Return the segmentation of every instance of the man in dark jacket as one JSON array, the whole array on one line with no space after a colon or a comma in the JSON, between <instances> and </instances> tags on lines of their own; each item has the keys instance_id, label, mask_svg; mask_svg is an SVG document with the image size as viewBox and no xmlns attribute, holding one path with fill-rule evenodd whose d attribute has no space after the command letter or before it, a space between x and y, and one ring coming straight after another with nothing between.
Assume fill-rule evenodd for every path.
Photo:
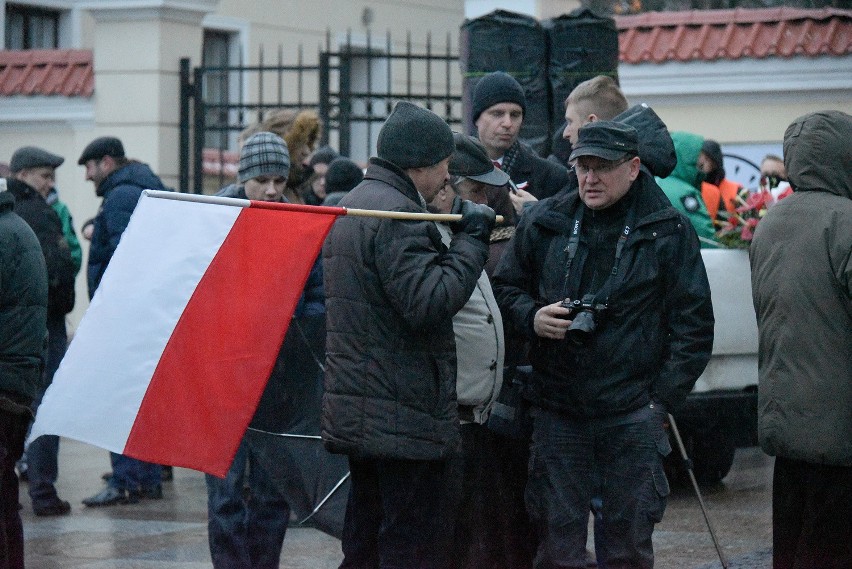
<instances>
[{"instance_id":1,"label":"man in dark jacket","mask_svg":"<svg viewBox=\"0 0 852 569\"><path fill-rule=\"evenodd\" d=\"M86 147L78 160L78 164L86 167L86 180L92 181L95 186L96 195L103 198L103 202L93 222L93 230L89 252L87 272L90 299L93 296L144 189L167 190L162 182L147 165L127 159L122 142L116 137L101 137L93 141Z\"/></svg>"},{"instance_id":2,"label":"man in dark jacket","mask_svg":"<svg viewBox=\"0 0 852 569\"><path fill-rule=\"evenodd\" d=\"M787 128L784 138L784 165L794 192L771 207L757 228L750 249L753 296L759 331L758 435L763 450L775 458L773 488L773 568L814 567L833 569L852 566L852 295L852 223L852 116L839 111L822 111L799 117Z\"/></svg>"},{"instance_id":3,"label":"man in dark jacket","mask_svg":"<svg viewBox=\"0 0 852 569\"><path fill-rule=\"evenodd\" d=\"M64 162L63 158L38 147L28 146L17 149L9 163L14 177L8 181L9 191L15 196L17 213L30 225L40 242L48 271L48 308L47 319L48 339L44 373L41 389L34 401L34 410L39 405L44 392L49 386L67 348L66 314L73 309L75 301L75 280L77 269L60 217L46 199L53 185L55 169ZM59 498L55 486L58 475L59 436L45 435L31 442L28 446L26 460L22 460L21 472L29 481L29 493L34 513L40 516L66 515L70 512L70 503Z\"/></svg>"},{"instance_id":4,"label":"man in dark jacket","mask_svg":"<svg viewBox=\"0 0 852 569\"><path fill-rule=\"evenodd\" d=\"M523 202L531 198L542 199L556 194L567 182L568 170L564 167L539 157L532 149L518 140L526 105L525 95L521 86L511 75L498 71L486 75L477 83L472 96L472 118L477 130L477 136L485 148L490 159L509 175L518 191L512 191L512 200L518 210Z\"/></svg>"},{"instance_id":5,"label":"man in dark jacket","mask_svg":"<svg viewBox=\"0 0 852 569\"><path fill-rule=\"evenodd\" d=\"M345 216L337 220L328 235L323 249L327 318L327 358L321 434L329 451L348 454L352 481L343 534L344 567L424 567L432 550L443 462L459 442L456 390L456 356L452 316L468 301L485 264L494 214L488 207L464 201L450 246L444 246L434 221ZM401 101L379 131L377 158L371 158L364 181L340 200L343 207L421 214L448 180L448 160L454 149L452 131L439 116L415 105Z\"/></svg>"},{"instance_id":6,"label":"man in dark jacket","mask_svg":"<svg viewBox=\"0 0 852 569\"><path fill-rule=\"evenodd\" d=\"M48 282L44 259L39 242L32 229L13 211L15 200L9 191L0 191L0 566L11 569L24 569L24 544L15 463L21 457L28 426L32 418L31 404L41 388L46 323Z\"/></svg>"},{"instance_id":7,"label":"man in dark jacket","mask_svg":"<svg viewBox=\"0 0 852 569\"><path fill-rule=\"evenodd\" d=\"M90 298L94 296L114 252L144 189L168 190L147 165L127 160L122 142L116 137L102 137L93 140L83 151L77 163L86 167L86 179L94 183L97 196L103 197L103 202L93 222L93 230L89 252L87 272ZM86 506L104 506L139 502L139 498L162 499L161 466L110 452L113 471L106 489L83 501Z\"/></svg>"},{"instance_id":8,"label":"man in dark jacket","mask_svg":"<svg viewBox=\"0 0 852 569\"><path fill-rule=\"evenodd\" d=\"M585 567L589 504L593 496L602 496L601 536L596 535L596 551L606 567L653 567L652 536L654 524L661 520L669 490L661 460L670 450L664 423L665 412L680 406L709 361L713 337L713 315L708 283L697 239L686 218L673 209L651 176L640 168L637 130L613 121L596 121L581 128L572 155L579 182L579 192L563 192L530 208L522 217L516 233L494 275L494 291L505 317L527 333L531 341L529 360L534 368L528 395L532 403L534 421L527 492L527 506L540 534L537 567Z\"/></svg>"}]
</instances>

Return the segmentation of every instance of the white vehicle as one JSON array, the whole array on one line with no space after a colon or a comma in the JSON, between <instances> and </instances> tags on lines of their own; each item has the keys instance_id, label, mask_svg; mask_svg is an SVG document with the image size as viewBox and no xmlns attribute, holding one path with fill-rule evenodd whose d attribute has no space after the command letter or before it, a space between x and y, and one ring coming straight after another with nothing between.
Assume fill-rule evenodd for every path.
<instances>
[{"instance_id":1,"label":"white vehicle","mask_svg":"<svg viewBox=\"0 0 852 569\"><path fill-rule=\"evenodd\" d=\"M674 415L693 466L695 476L699 483L707 485L719 482L728 472L732 464L736 448L757 445L758 330L752 299L748 250L726 249L713 250L705 249L702 253L711 289L715 321L714 345L710 362L696 384L685 405Z\"/></svg>"}]
</instances>

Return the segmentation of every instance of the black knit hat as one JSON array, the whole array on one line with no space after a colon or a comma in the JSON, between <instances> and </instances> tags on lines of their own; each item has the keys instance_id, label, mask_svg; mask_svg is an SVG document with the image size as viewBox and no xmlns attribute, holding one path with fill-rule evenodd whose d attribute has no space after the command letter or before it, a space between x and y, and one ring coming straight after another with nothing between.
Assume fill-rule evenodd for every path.
<instances>
[{"instance_id":1,"label":"black knit hat","mask_svg":"<svg viewBox=\"0 0 852 569\"><path fill-rule=\"evenodd\" d=\"M362 169L353 161L345 157L339 157L330 162L325 178L326 184L326 193L329 194L336 192L348 192L360 183L363 179L364 175Z\"/></svg>"},{"instance_id":2,"label":"black knit hat","mask_svg":"<svg viewBox=\"0 0 852 569\"><path fill-rule=\"evenodd\" d=\"M613 121L594 121L580 128L578 132L578 139L569 158L570 162L581 156L594 156L611 161L618 160L628 156L638 156L638 135L636 129L628 125Z\"/></svg>"},{"instance_id":3,"label":"black knit hat","mask_svg":"<svg viewBox=\"0 0 852 569\"><path fill-rule=\"evenodd\" d=\"M238 174L238 182L242 183L262 175L277 175L287 178L290 168L290 159L286 142L279 136L270 132L258 132L247 139L241 149Z\"/></svg>"},{"instance_id":4,"label":"black knit hat","mask_svg":"<svg viewBox=\"0 0 852 569\"><path fill-rule=\"evenodd\" d=\"M15 173L25 169L41 167L50 167L55 168L61 165L64 161L63 157L56 155L38 147L32 146L26 146L15 151L11 158L9 165L11 172Z\"/></svg>"},{"instance_id":5,"label":"black knit hat","mask_svg":"<svg viewBox=\"0 0 852 569\"><path fill-rule=\"evenodd\" d=\"M98 160L106 156L110 156L116 158L120 158L125 156L125 152L121 141L115 137L106 136L95 139L86 146L78 161L78 165L83 165L90 160Z\"/></svg>"},{"instance_id":6,"label":"black knit hat","mask_svg":"<svg viewBox=\"0 0 852 569\"><path fill-rule=\"evenodd\" d=\"M378 135L377 156L394 164L402 169L432 166L451 155L454 149L452 130L445 121L433 112L408 102L403 101L398 103L383 125Z\"/></svg>"},{"instance_id":7,"label":"black knit hat","mask_svg":"<svg viewBox=\"0 0 852 569\"><path fill-rule=\"evenodd\" d=\"M324 145L316 150L311 156L309 160L309 165L312 167L320 163L325 164L329 164L340 155L329 145Z\"/></svg>"},{"instance_id":8,"label":"black knit hat","mask_svg":"<svg viewBox=\"0 0 852 569\"><path fill-rule=\"evenodd\" d=\"M475 86L472 98L472 121L475 123L481 114L490 107L499 103L509 102L518 104L525 114L526 108L526 98L522 87L512 76L500 71L483 76Z\"/></svg>"}]
</instances>

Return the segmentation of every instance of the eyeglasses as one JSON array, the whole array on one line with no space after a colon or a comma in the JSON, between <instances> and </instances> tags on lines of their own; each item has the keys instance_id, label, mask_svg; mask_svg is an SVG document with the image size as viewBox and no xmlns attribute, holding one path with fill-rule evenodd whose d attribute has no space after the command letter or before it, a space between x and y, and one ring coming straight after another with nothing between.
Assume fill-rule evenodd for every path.
<instances>
[{"instance_id":1,"label":"eyeglasses","mask_svg":"<svg viewBox=\"0 0 852 569\"><path fill-rule=\"evenodd\" d=\"M623 164L630 161L634 157L627 157L616 162L603 161L594 167L590 167L583 165L578 162L573 167L578 177L584 177L591 172L595 172L598 176L607 174L613 171L618 167Z\"/></svg>"}]
</instances>

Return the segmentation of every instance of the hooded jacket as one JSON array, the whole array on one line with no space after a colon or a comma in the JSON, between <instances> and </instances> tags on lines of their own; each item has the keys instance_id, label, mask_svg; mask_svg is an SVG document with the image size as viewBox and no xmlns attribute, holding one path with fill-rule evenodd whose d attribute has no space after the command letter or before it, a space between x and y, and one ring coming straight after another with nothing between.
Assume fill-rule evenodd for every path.
<instances>
[{"instance_id":1,"label":"hooded jacket","mask_svg":"<svg viewBox=\"0 0 852 569\"><path fill-rule=\"evenodd\" d=\"M335 222L323 246L327 320L327 354L322 416L322 437L328 450L364 458L431 460L445 458L460 442L456 395L456 354L452 317L465 305L478 281L488 254L487 245L463 233L454 234L450 247L445 247L434 222L343 216ZM341 207L408 212L425 212L425 206L411 179L404 172L386 160L371 158L364 181L341 200Z\"/></svg>"},{"instance_id":2,"label":"hooded jacket","mask_svg":"<svg viewBox=\"0 0 852 569\"><path fill-rule=\"evenodd\" d=\"M89 254L87 270L89 297L93 296L100 283L102 277L144 189L169 190L145 163L132 162L111 173L97 188L97 194L103 196L103 202L93 222L93 231Z\"/></svg>"},{"instance_id":3,"label":"hooded jacket","mask_svg":"<svg viewBox=\"0 0 852 569\"><path fill-rule=\"evenodd\" d=\"M852 466L852 166L852 116L838 111L825 111L802 116L789 126L784 136L784 162L794 193L771 207L757 228L750 249L753 297L759 333L758 435L761 446L767 454L819 464Z\"/></svg>"},{"instance_id":4,"label":"hooded jacket","mask_svg":"<svg viewBox=\"0 0 852 569\"><path fill-rule=\"evenodd\" d=\"M700 191L703 175L699 170L697 164L703 141L701 136L685 132L671 132L677 158L677 164L671 174L664 178L657 178L657 182L671 202L674 207L687 216L699 237L703 248L714 247L715 238L713 225Z\"/></svg>"},{"instance_id":5,"label":"hooded jacket","mask_svg":"<svg viewBox=\"0 0 852 569\"><path fill-rule=\"evenodd\" d=\"M41 387L44 345L46 333L48 284L44 258L37 237L27 223L14 212L15 199L9 191L0 192L0 395L22 405L29 405Z\"/></svg>"}]
</instances>

